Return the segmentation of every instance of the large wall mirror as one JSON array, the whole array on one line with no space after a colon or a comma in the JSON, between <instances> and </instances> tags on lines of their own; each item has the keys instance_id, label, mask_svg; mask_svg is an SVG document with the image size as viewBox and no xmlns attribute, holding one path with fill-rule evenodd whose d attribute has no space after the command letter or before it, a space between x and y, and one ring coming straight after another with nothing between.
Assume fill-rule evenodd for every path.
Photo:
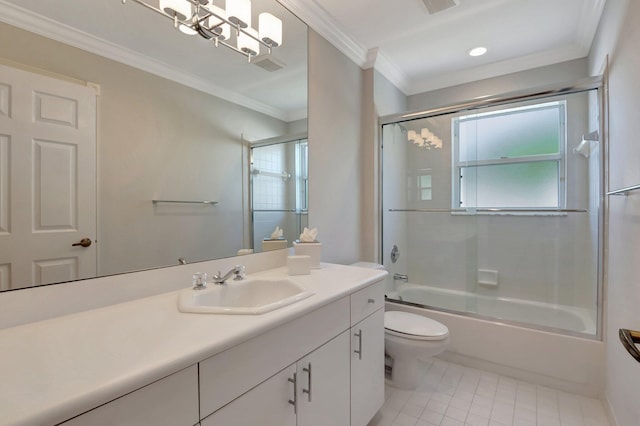
<instances>
[{"instance_id":1,"label":"large wall mirror","mask_svg":"<svg viewBox=\"0 0 640 426\"><path fill-rule=\"evenodd\" d=\"M263 46L250 63L244 55L200 36L184 34L168 19L130 0L48 2L39 0L0 0L0 139L0 290L10 290L212 259L263 250L254 242L265 238L274 220L257 231L254 225L252 179L260 173L251 164L254 148L265 145L264 141L303 141L307 130L307 26L274 0L252 0L252 21L257 29L259 13L268 12L282 20L283 43L269 54ZM225 0L198 1L223 8ZM306 152L306 146L298 142L292 152ZM84 138L93 142L93 149L83 148ZM79 128L88 129L89 134L77 135ZM262 179L271 171L262 165ZM293 164L288 181L295 182ZM158 7L158 0L147 1Z\"/></svg>"}]
</instances>

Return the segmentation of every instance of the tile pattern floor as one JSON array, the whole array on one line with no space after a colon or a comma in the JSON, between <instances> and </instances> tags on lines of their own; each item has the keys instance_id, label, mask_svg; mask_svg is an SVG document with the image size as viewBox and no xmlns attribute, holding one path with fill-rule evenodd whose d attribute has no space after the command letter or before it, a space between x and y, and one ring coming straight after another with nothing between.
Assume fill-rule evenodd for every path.
<instances>
[{"instance_id":1,"label":"tile pattern floor","mask_svg":"<svg viewBox=\"0 0 640 426\"><path fill-rule=\"evenodd\" d=\"M406 391L387 386L385 390L385 404L368 426L610 426L603 405L600 400L568 393L543 386L539 386L507 377L434 359L429 365L425 378L416 391Z\"/></svg>"}]
</instances>

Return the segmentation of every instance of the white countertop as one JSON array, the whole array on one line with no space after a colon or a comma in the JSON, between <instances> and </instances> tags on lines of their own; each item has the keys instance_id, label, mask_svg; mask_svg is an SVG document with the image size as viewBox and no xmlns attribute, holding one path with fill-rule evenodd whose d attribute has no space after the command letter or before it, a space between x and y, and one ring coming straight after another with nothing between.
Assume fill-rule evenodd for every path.
<instances>
[{"instance_id":1,"label":"white countertop","mask_svg":"<svg viewBox=\"0 0 640 426\"><path fill-rule=\"evenodd\" d=\"M250 275L265 278L286 277L312 291L315 295L286 307L261 315L216 315L180 313L177 309L178 292L173 292L6 329L0 330L0 424L4 426L23 425L53 425L196 363L282 324L378 281L386 275L385 271L322 263L322 269L312 271L311 275L287 277L287 269L283 267Z\"/></svg>"}]
</instances>

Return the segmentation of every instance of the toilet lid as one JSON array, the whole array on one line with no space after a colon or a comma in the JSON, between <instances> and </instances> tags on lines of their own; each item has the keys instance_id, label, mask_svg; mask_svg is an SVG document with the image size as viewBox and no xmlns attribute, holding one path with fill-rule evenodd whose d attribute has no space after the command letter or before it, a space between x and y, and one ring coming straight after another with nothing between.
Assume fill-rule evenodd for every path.
<instances>
[{"instance_id":1,"label":"toilet lid","mask_svg":"<svg viewBox=\"0 0 640 426\"><path fill-rule=\"evenodd\" d=\"M407 338L419 340L442 340L447 338L449 334L448 328L444 325L434 320L415 314L398 311L387 311L384 316L385 329L388 333Z\"/></svg>"}]
</instances>

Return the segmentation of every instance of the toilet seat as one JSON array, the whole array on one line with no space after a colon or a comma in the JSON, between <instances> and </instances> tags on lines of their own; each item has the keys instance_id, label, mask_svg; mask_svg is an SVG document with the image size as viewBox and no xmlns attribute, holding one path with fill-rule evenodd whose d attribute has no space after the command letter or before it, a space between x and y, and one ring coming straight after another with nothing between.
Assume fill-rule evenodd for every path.
<instances>
[{"instance_id":1,"label":"toilet seat","mask_svg":"<svg viewBox=\"0 0 640 426\"><path fill-rule=\"evenodd\" d=\"M392 335L414 340L423 340L434 341L446 339L449 335L448 327L434 320L415 314L398 311L387 311L384 316L385 332Z\"/></svg>"}]
</instances>

